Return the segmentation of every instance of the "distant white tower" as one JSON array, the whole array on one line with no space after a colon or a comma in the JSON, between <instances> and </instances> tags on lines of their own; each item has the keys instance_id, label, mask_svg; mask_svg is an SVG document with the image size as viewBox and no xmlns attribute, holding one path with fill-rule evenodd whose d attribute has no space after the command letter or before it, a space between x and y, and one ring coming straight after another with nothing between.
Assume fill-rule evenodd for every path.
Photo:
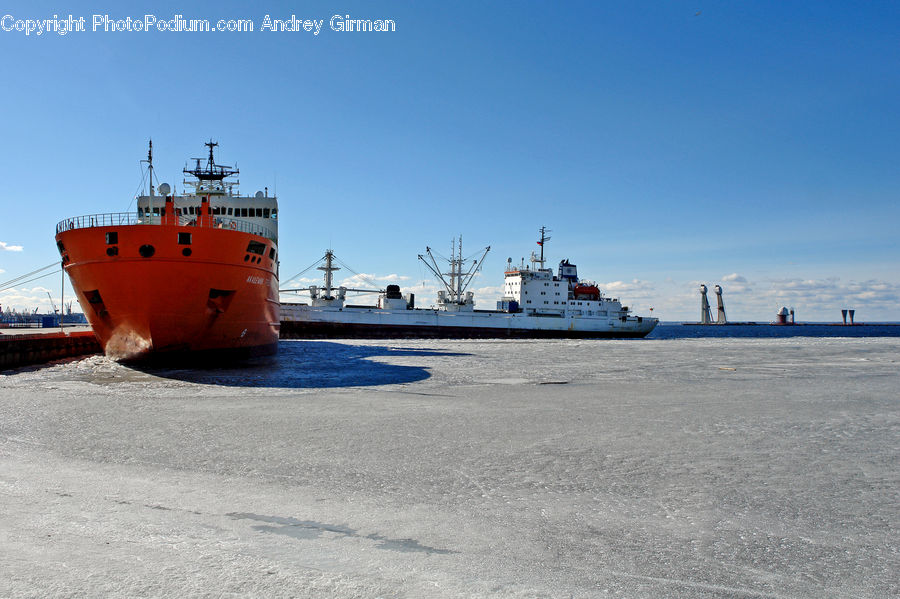
<instances>
[{"instance_id":1,"label":"distant white tower","mask_svg":"<svg viewBox=\"0 0 900 599\"><path fill-rule=\"evenodd\" d=\"M716 285L714 289L717 296L717 309L718 307L717 324L726 324L726 316L722 292L723 294L723 290L720 285Z\"/></svg>"},{"instance_id":2,"label":"distant white tower","mask_svg":"<svg viewBox=\"0 0 900 599\"><path fill-rule=\"evenodd\" d=\"M712 324L711 318L710 307L707 296L707 288L705 284L700 284L701 302L701 324Z\"/></svg>"}]
</instances>

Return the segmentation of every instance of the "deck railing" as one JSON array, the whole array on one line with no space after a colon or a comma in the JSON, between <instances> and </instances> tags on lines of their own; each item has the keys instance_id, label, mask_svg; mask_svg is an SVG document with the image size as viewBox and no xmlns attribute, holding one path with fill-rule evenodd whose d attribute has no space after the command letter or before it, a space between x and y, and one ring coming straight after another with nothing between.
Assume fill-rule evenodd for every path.
<instances>
[{"instance_id":1,"label":"deck railing","mask_svg":"<svg viewBox=\"0 0 900 599\"><path fill-rule=\"evenodd\" d=\"M69 218L59 222L56 227L57 234L66 231L85 228L134 225L151 225L170 224L168 217L155 215L151 216L143 216L133 212L126 213L111 213L86 215ZM188 216L178 216L177 226L212 228L234 230L261 236L277 242L277 237L271 229L259 224L229 217L212 215L208 217Z\"/></svg>"}]
</instances>

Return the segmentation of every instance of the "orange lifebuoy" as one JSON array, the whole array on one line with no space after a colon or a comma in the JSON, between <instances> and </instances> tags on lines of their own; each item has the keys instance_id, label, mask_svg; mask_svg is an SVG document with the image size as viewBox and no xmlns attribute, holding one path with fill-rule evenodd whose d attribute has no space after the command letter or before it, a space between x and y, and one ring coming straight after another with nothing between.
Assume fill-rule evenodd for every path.
<instances>
[{"instance_id":1,"label":"orange lifebuoy","mask_svg":"<svg viewBox=\"0 0 900 599\"><path fill-rule=\"evenodd\" d=\"M232 230L236 230L236 224L233 220L231 223L231 228Z\"/></svg>"}]
</instances>

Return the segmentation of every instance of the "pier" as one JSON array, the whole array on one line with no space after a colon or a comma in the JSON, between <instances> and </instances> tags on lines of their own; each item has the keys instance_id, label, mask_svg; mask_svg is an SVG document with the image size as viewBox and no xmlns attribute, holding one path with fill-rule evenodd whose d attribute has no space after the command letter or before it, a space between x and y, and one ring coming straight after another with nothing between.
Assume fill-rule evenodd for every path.
<instances>
[{"instance_id":1,"label":"pier","mask_svg":"<svg viewBox=\"0 0 900 599\"><path fill-rule=\"evenodd\" d=\"M0 329L0 371L29 365L45 363L50 361L89 354L99 353L101 349L90 327L80 326L70 330L24 329Z\"/></svg>"}]
</instances>

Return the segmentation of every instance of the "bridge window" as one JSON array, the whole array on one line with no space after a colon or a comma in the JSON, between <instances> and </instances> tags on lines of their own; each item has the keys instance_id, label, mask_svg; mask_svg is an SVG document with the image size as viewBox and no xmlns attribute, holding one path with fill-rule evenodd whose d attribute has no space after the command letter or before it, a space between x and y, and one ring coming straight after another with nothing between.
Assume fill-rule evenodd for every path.
<instances>
[{"instance_id":1,"label":"bridge window","mask_svg":"<svg viewBox=\"0 0 900 599\"><path fill-rule=\"evenodd\" d=\"M265 218L269 218L270 216L270 209L268 208L263 208L263 217Z\"/></svg>"},{"instance_id":2,"label":"bridge window","mask_svg":"<svg viewBox=\"0 0 900 599\"><path fill-rule=\"evenodd\" d=\"M273 208L271 212L271 216L273 219L277 218L277 210Z\"/></svg>"},{"instance_id":3,"label":"bridge window","mask_svg":"<svg viewBox=\"0 0 900 599\"><path fill-rule=\"evenodd\" d=\"M230 216L234 215L233 214L233 209L232 207L228 207L227 211L227 215Z\"/></svg>"}]
</instances>

